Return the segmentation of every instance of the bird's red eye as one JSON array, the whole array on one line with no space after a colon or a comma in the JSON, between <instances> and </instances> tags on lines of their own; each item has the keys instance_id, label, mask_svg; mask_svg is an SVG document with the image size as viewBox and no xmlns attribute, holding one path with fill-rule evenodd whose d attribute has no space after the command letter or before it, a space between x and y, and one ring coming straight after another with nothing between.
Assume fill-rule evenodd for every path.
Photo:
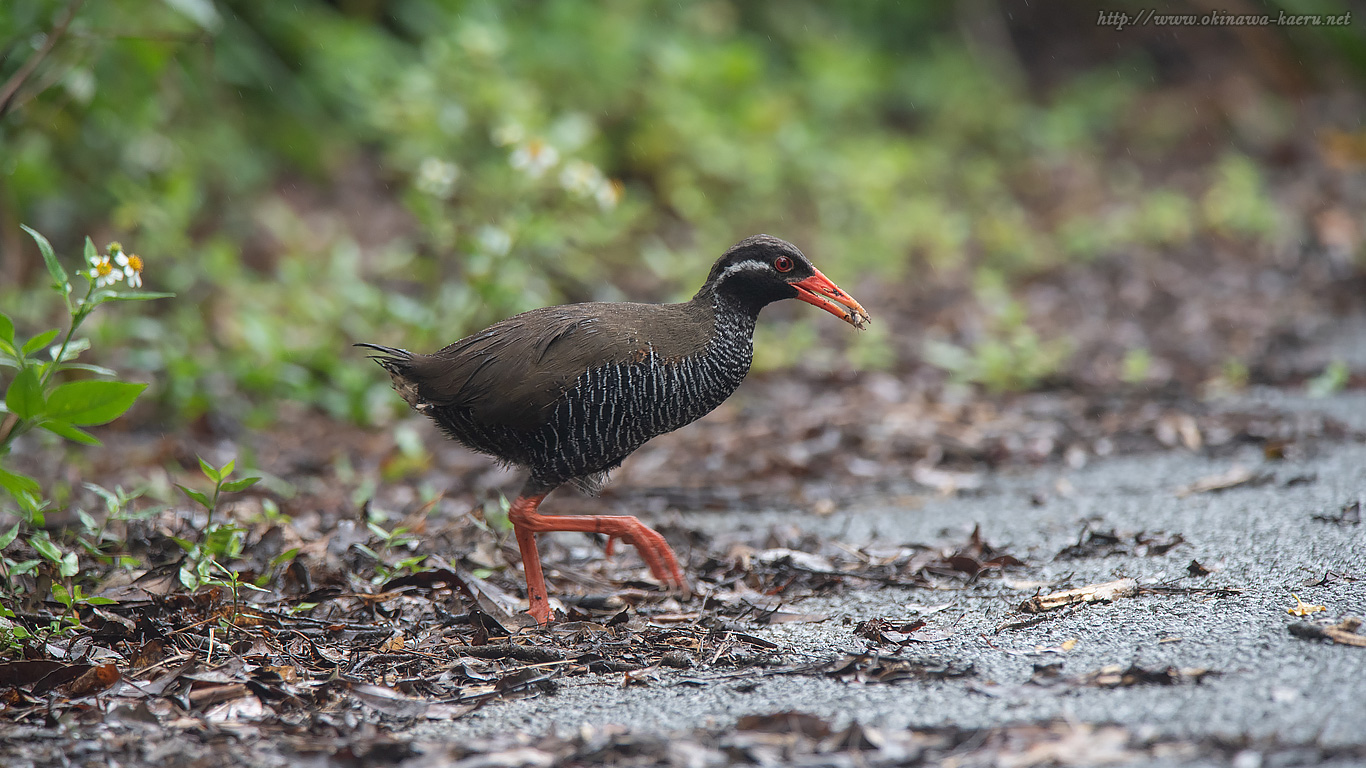
<instances>
[{"instance_id":1,"label":"bird's red eye","mask_svg":"<svg viewBox=\"0 0 1366 768\"><path fill-rule=\"evenodd\" d=\"M785 273L791 271L794 265L792 259L786 256L778 256L773 263L774 268L781 273Z\"/></svg>"}]
</instances>

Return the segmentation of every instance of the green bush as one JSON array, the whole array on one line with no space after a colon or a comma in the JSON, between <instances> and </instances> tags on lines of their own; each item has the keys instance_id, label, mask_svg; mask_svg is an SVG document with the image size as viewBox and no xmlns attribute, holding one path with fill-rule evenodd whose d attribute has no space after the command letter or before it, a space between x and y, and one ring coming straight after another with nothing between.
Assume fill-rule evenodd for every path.
<instances>
[{"instance_id":1,"label":"green bush","mask_svg":"<svg viewBox=\"0 0 1366 768\"><path fill-rule=\"evenodd\" d=\"M1210 232L1257 239L1274 233L1263 179L1245 157L1223 159L1203 187L1147 195L1135 180L1144 151L1159 159L1188 129L1162 103L1137 105L1151 79L1143 64L1089 71L1036 100L963 38L954 6L867 0L846 4L616 3L401 0L373 3L104 0L86 4L0 121L0 199L69 248L83 231L112 230L165 257L153 281L184 298L137 322L91 326L92 339L119 355L104 362L154 375L165 416L194 417L211 407L255 425L271 419L278 399L295 400L361 421L394 403L374 366L360 365L348 345L364 338L428 350L521 309L566 300L687 297L719 251L746 234L765 230L799 242L837 283L909 281L929 270L952 278L984 265L1012 278L1141 244L1175 245ZM0 67L0 80L15 74L68 6L58 0L7 0L0 39L20 42ZM7 281L0 295L16 324L37 327L59 311ZM889 366L887 348L855 360ZM1053 189L1051 178L1083 179L1075 188ZM1129 152L1106 151L1119 138Z\"/></svg>"}]
</instances>

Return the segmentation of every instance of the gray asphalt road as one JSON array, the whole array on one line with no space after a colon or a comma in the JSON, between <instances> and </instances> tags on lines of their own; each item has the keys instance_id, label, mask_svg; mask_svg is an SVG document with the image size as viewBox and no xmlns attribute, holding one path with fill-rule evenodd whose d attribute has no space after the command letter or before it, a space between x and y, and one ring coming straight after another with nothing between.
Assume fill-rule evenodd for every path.
<instances>
[{"instance_id":1,"label":"gray asphalt road","mask_svg":"<svg viewBox=\"0 0 1366 768\"><path fill-rule=\"evenodd\" d=\"M747 686L720 677L699 686L707 672L665 672L646 687L622 688L620 675L571 678L554 694L498 703L426 734L443 740L517 730L537 734L611 722L650 732L725 725L744 715L797 709L832 719L892 728L950 725L976 727L1064 718L1084 722L1116 722L1157 737L1215 737L1241 741L1313 744L1330 749L1366 745L1366 649L1308 641L1290 635L1292 594L1327 609L1315 617L1366 616L1366 525L1337 525L1314 520L1366 495L1366 445L1322 445L1314 454L1270 463L1254 448L1232 459L1211 460L1180 452L1097 461L1081 469L1056 468L991 476L981 493L967 498L933 498L912 508L883 502L819 517L783 511L739 514L694 513L687 522L710 530L795 524L854 544L959 541L978 523L987 540L1028 561L1011 579L1053 582L1061 589L1130 576L1145 585L1175 581L1182 586L1239 588L1239 596L1147 595L1061 612L1031 627L995 632L1033 592L1012 589L999 581L967 591L876 589L802 602L791 609L830 613L829 621L754 629L754 633L781 645L793 661L866 649L846 619L914 617L913 605L951 605L928 617L929 625L952 633L945 641L908 646L900 655L974 665L975 677L869 685L824 677L772 676ZM1202 668L1218 673L1195 683L1108 688L1064 683L1034 684L1035 664L1060 664L1062 678L1080 677L1110 665ZM1093 529L1180 534L1185 542L1161 556L1113 556L1054 561L1088 523ZM1239 464L1275 478L1264 484L1177 498L1176 489ZM1366 429L1366 396L1358 394L1311 402L1268 392L1283 407L1322 410ZM1192 558L1214 570L1200 579L1186 574ZM1042 493L1047 501L1036 507L1030 496Z\"/></svg>"}]
</instances>

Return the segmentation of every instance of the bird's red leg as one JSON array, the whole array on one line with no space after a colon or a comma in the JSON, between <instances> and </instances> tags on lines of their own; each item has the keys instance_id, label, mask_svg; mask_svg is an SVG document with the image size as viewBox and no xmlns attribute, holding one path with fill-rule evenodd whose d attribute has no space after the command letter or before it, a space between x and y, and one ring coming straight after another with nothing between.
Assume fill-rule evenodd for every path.
<instances>
[{"instance_id":1,"label":"bird's red leg","mask_svg":"<svg viewBox=\"0 0 1366 768\"><path fill-rule=\"evenodd\" d=\"M536 612L535 589L539 587L544 602L544 585L535 548L534 533L555 531L568 531L605 534L622 540L636 548L656 578L688 595L690 590L672 550L661 535L631 516L552 516L539 514L536 509L542 497L521 497L512 506L508 517L517 530L519 545L523 540L523 531L530 542L530 558L526 546L522 544L524 564L535 560L536 587L532 583L532 568L524 566L527 573L528 595L532 602L531 615L544 623ZM548 616L549 612L547 607L543 612Z\"/></svg>"},{"instance_id":2,"label":"bird's red leg","mask_svg":"<svg viewBox=\"0 0 1366 768\"><path fill-rule=\"evenodd\" d=\"M536 513L537 508L546 494L537 495L521 495L512 504L509 511L509 520L513 524L523 563L529 605L528 612L540 625L548 624L552 616L548 601L548 595L539 556L536 538L536 529L523 522L529 518L536 519L545 517Z\"/></svg>"}]
</instances>

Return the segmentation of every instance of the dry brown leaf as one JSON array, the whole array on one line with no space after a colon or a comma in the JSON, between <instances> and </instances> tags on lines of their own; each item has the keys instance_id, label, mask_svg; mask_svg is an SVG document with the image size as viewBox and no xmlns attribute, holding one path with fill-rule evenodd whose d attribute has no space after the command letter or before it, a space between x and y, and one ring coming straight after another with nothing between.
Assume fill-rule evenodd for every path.
<instances>
[{"instance_id":1,"label":"dry brown leaf","mask_svg":"<svg viewBox=\"0 0 1366 768\"><path fill-rule=\"evenodd\" d=\"M101 692L111 687L122 678L115 664L109 663L92 667L74 680L59 689L68 698L79 698Z\"/></svg>"}]
</instances>

